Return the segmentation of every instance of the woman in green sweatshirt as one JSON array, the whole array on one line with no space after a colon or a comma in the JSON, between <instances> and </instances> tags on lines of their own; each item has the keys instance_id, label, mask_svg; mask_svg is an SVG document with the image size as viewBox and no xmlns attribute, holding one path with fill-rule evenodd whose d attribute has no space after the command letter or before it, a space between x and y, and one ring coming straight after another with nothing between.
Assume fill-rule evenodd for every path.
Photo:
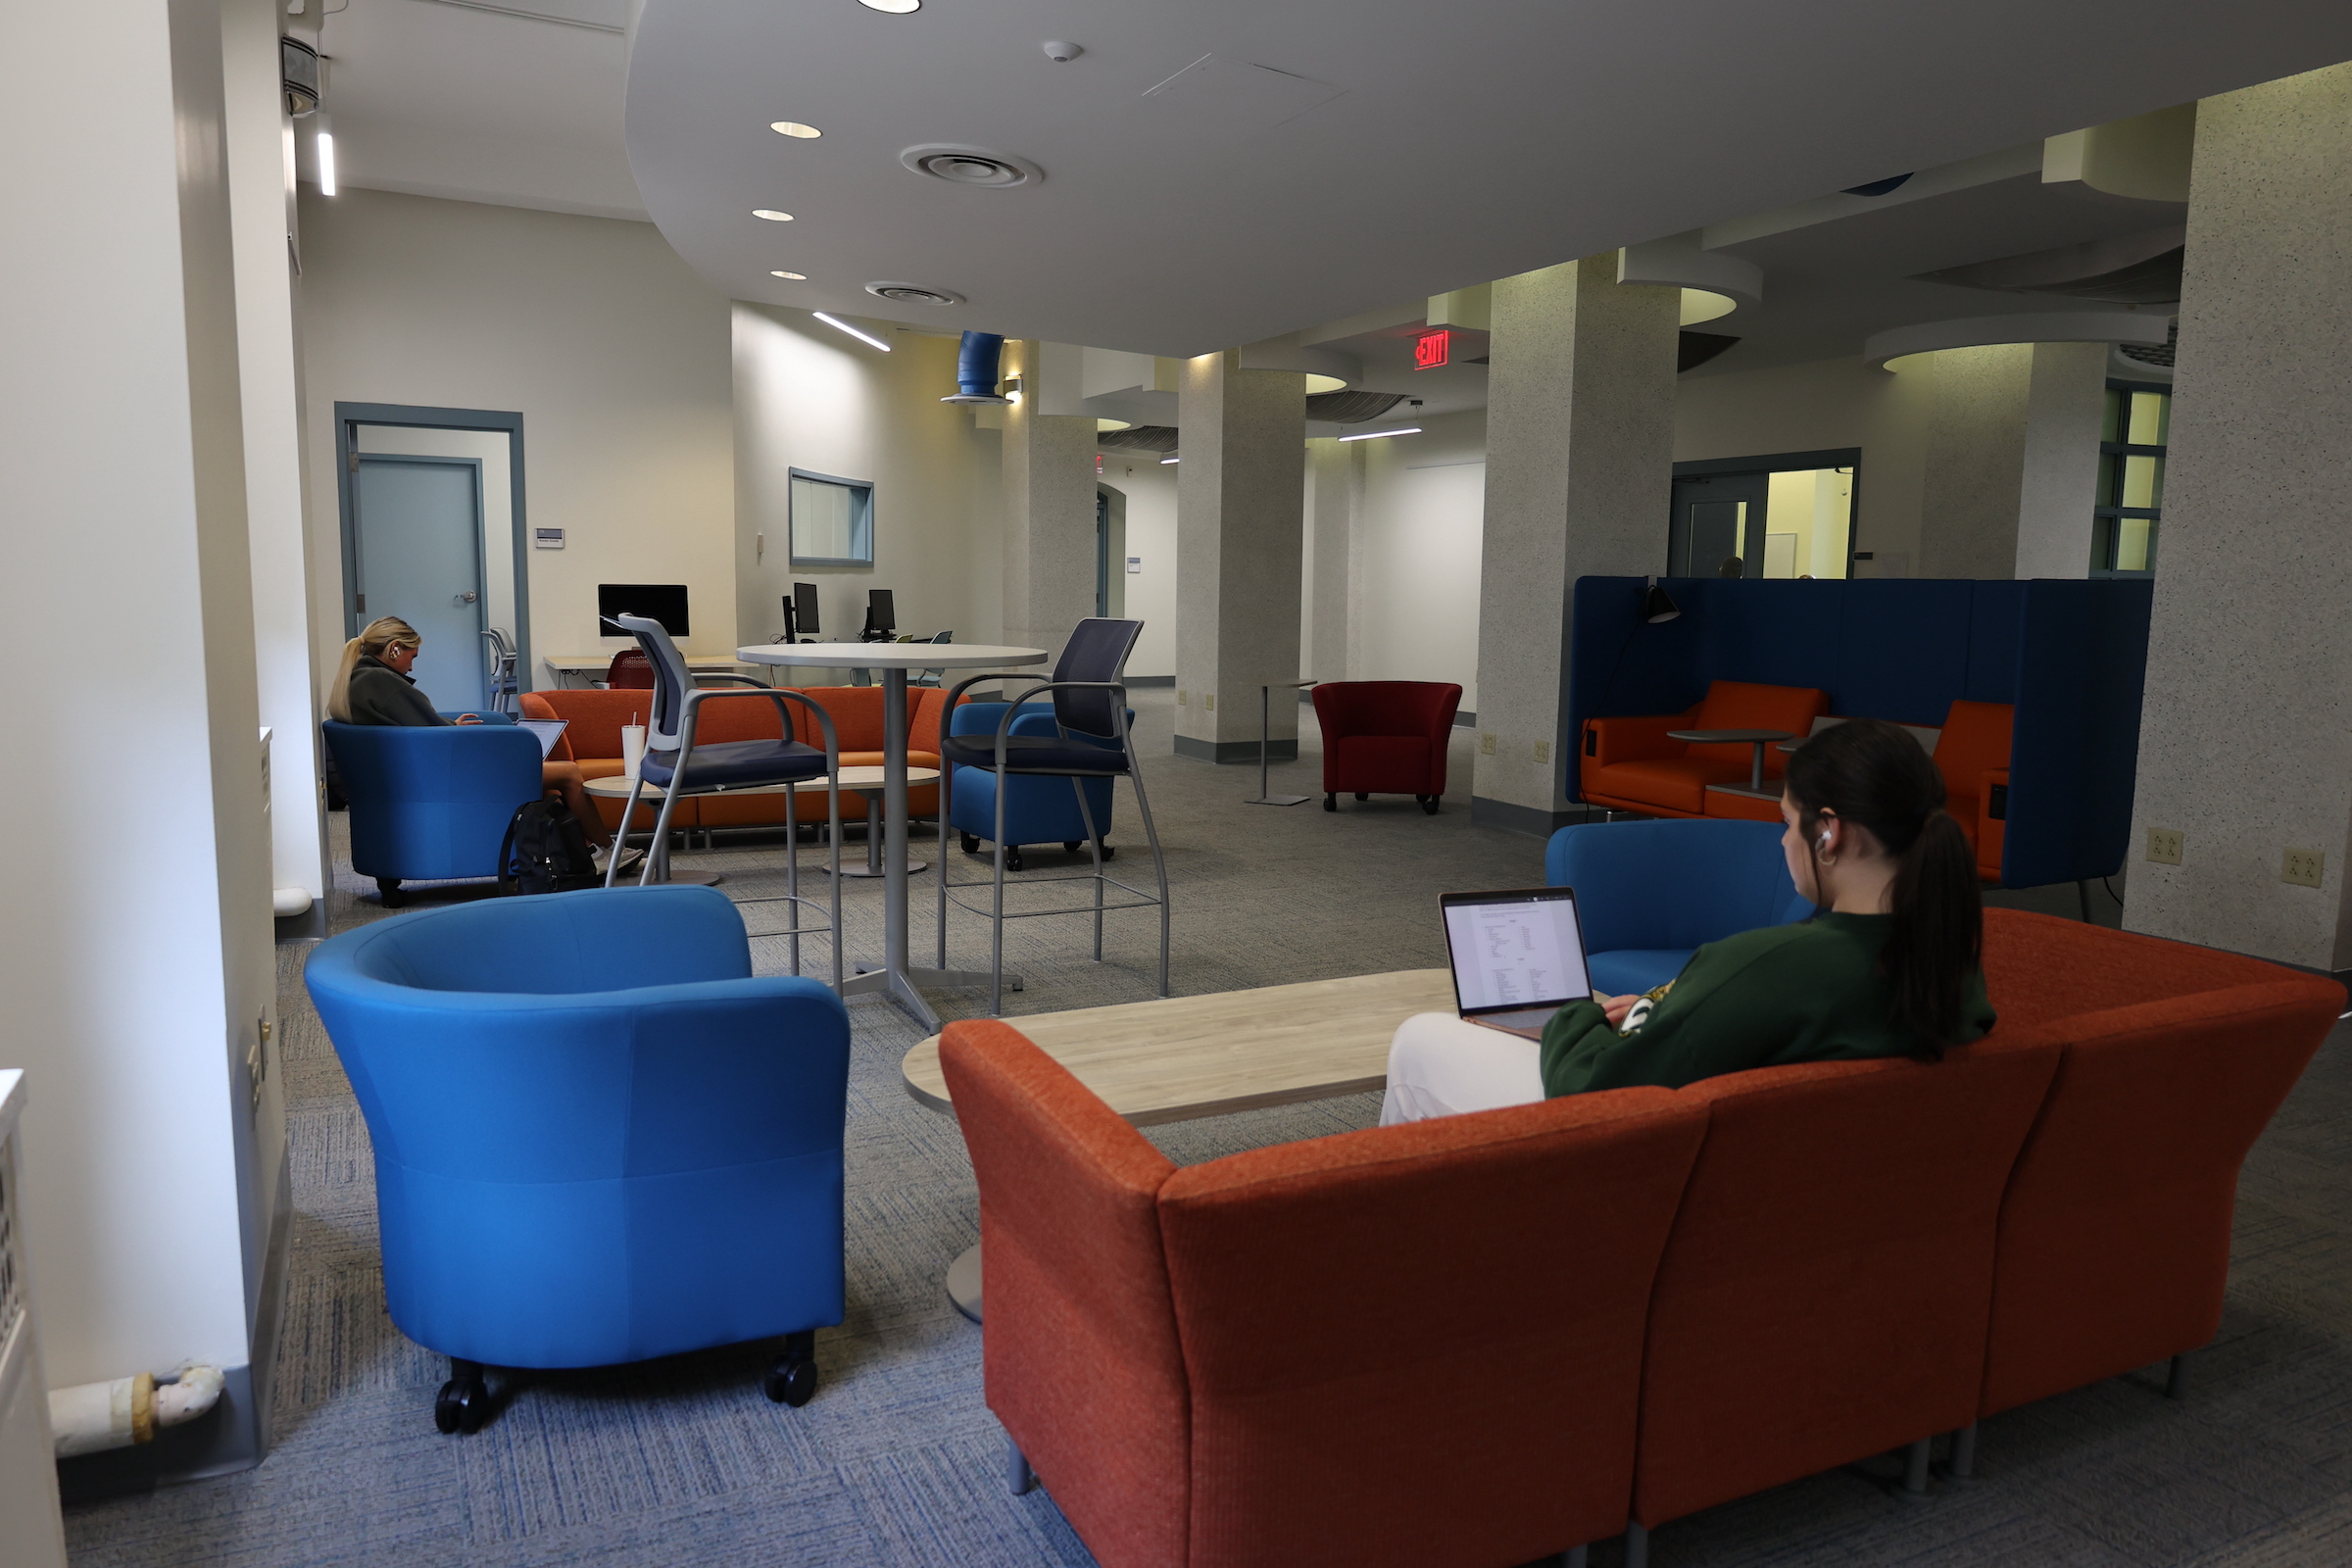
<instances>
[{"instance_id":1,"label":"woman in green sweatshirt","mask_svg":"<svg viewBox=\"0 0 2352 1568\"><path fill-rule=\"evenodd\" d=\"M1383 1124L1636 1084L1679 1087L1719 1074L1792 1062L1906 1055L1928 1061L1985 1033L1995 1020L1981 976L1982 914L1973 854L1959 825L1945 810L1941 773L1906 731L1883 720L1855 719L1824 731L1790 755L1783 798L1784 850L1795 887L1820 907L1808 921L1741 933L1697 949L1676 981L1645 996L1596 997L1560 1007L1536 1043L1441 1013L1407 1019L1393 1045Z\"/></svg>"}]
</instances>

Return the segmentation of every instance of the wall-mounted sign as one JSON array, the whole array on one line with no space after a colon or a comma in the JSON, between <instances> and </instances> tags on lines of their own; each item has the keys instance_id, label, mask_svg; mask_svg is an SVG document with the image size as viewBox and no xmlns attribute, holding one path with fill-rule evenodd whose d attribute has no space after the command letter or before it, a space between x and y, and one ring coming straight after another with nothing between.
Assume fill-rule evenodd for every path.
<instances>
[{"instance_id":1,"label":"wall-mounted sign","mask_svg":"<svg viewBox=\"0 0 2352 1568\"><path fill-rule=\"evenodd\" d=\"M533 530L535 548L560 550L564 548L564 529L540 527Z\"/></svg>"},{"instance_id":2,"label":"wall-mounted sign","mask_svg":"<svg viewBox=\"0 0 2352 1568\"><path fill-rule=\"evenodd\" d=\"M1130 574L1141 574L1143 567L1143 558L1137 557L1127 557L1126 562L1126 571Z\"/></svg>"},{"instance_id":3,"label":"wall-mounted sign","mask_svg":"<svg viewBox=\"0 0 2352 1568\"><path fill-rule=\"evenodd\" d=\"M1450 343L1450 330L1442 328L1420 334L1414 341L1416 369L1425 369L1444 367L1449 363Z\"/></svg>"}]
</instances>

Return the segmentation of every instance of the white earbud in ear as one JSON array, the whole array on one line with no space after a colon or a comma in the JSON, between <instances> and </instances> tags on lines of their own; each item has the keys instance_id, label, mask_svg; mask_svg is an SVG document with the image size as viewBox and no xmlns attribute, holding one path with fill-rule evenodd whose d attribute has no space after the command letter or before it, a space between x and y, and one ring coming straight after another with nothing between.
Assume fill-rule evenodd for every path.
<instances>
[{"instance_id":1,"label":"white earbud in ear","mask_svg":"<svg viewBox=\"0 0 2352 1568\"><path fill-rule=\"evenodd\" d=\"M1817 848L1821 851L1826 853L1831 848L1831 834L1825 830L1817 841Z\"/></svg>"}]
</instances>

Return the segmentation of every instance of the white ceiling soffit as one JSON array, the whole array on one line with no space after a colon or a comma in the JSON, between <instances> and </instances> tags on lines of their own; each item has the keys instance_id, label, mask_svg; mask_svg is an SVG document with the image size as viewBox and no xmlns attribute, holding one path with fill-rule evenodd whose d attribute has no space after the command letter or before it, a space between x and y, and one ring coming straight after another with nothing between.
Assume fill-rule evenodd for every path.
<instances>
[{"instance_id":1,"label":"white ceiling soffit","mask_svg":"<svg viewBox=\"0 0 2352 1568\"><path fill-rule=\"evenodd\" d=\"M1869 366L1884 369L1889 361L1912 355L1958 348L2043 342L2099 342L2164 345L2171 334L2168 315L2106 311L2041 312L2025 315L1976 317L1902 326L1874 334L1865 341L1863 356Z\"/></svg>"},{"instance_id":2,"label":"white ceiling soffit","mask_svg":"<svg viewBox=\"0 0 2352 1568\"><path fill-rule=\"evenodd\" d=\"M2147 0L2129 16L2086 0L1815 0L1801 8L1714 0L1605 7L1534 0L1207 0L1121 6L1084 0L932 0L910 14L885 14L850 0L645 0L633 36L626 112L627 150L650 215L685 259L727 294L788 306L858 309L871 279L906 280L965 297L923 321L1165 355L1193 355L1671 233L2352 58L2352 7L2335 0ZM902 151L928 142L977 147L1030 161L1044 176L1010 188L962 188L902 168ZM817 126L822 139L791 140L767 129L782 119ZM1057 64L1041 47L1050 38L1082 44L1082 57ZM793 213L791 224L754 220L754 207Z\"/></svg>"}]
</instances>

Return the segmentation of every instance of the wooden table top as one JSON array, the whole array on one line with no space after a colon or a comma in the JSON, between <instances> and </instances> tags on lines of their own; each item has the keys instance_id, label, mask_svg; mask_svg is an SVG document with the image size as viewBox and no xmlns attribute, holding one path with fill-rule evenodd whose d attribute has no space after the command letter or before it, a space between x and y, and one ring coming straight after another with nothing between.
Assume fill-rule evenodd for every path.
<instances>
[{"instance_id":1,"label":"wooden table top","mask_svg":"<svg viewBox=\"0 0 2352 1568\"><path fill-rule=\"evenodd\" d=\"M839 786L845 790L880 790L886 785L886 769L879 765L853 765L839 769ZM783 785L770 785L739 788L718 792L728 794L780 793L787 789L804 793L824 793L827 779L819 776ZM590 795L625 799L630 792L631 780L625 775L612 775L586 781L585 788ZM938 769L912 766L906 769L908 785L917 787L936 782L940 776ZM644 796L658 799L665 792L650 782L644 786Z\"/></svg>"},{"instance_id":2,"label":"wooden table top","mask_svg":"<svg viewBox=\"0 0 2352 1568\"><path fill-rule=\"evenodd\" d=\"M1428 968L1023 1016L1005 1020L1068 1069L1132 1125L1145 1126L1383 1089L1390 1044L1396 1026L1415 1012L1455 1010L1449 971ZM903 1061L903 1081L913 1099L936 1110L953 1112L939 1058L938 1035L915 1046Z\"/></svg>"}]
</instances>

